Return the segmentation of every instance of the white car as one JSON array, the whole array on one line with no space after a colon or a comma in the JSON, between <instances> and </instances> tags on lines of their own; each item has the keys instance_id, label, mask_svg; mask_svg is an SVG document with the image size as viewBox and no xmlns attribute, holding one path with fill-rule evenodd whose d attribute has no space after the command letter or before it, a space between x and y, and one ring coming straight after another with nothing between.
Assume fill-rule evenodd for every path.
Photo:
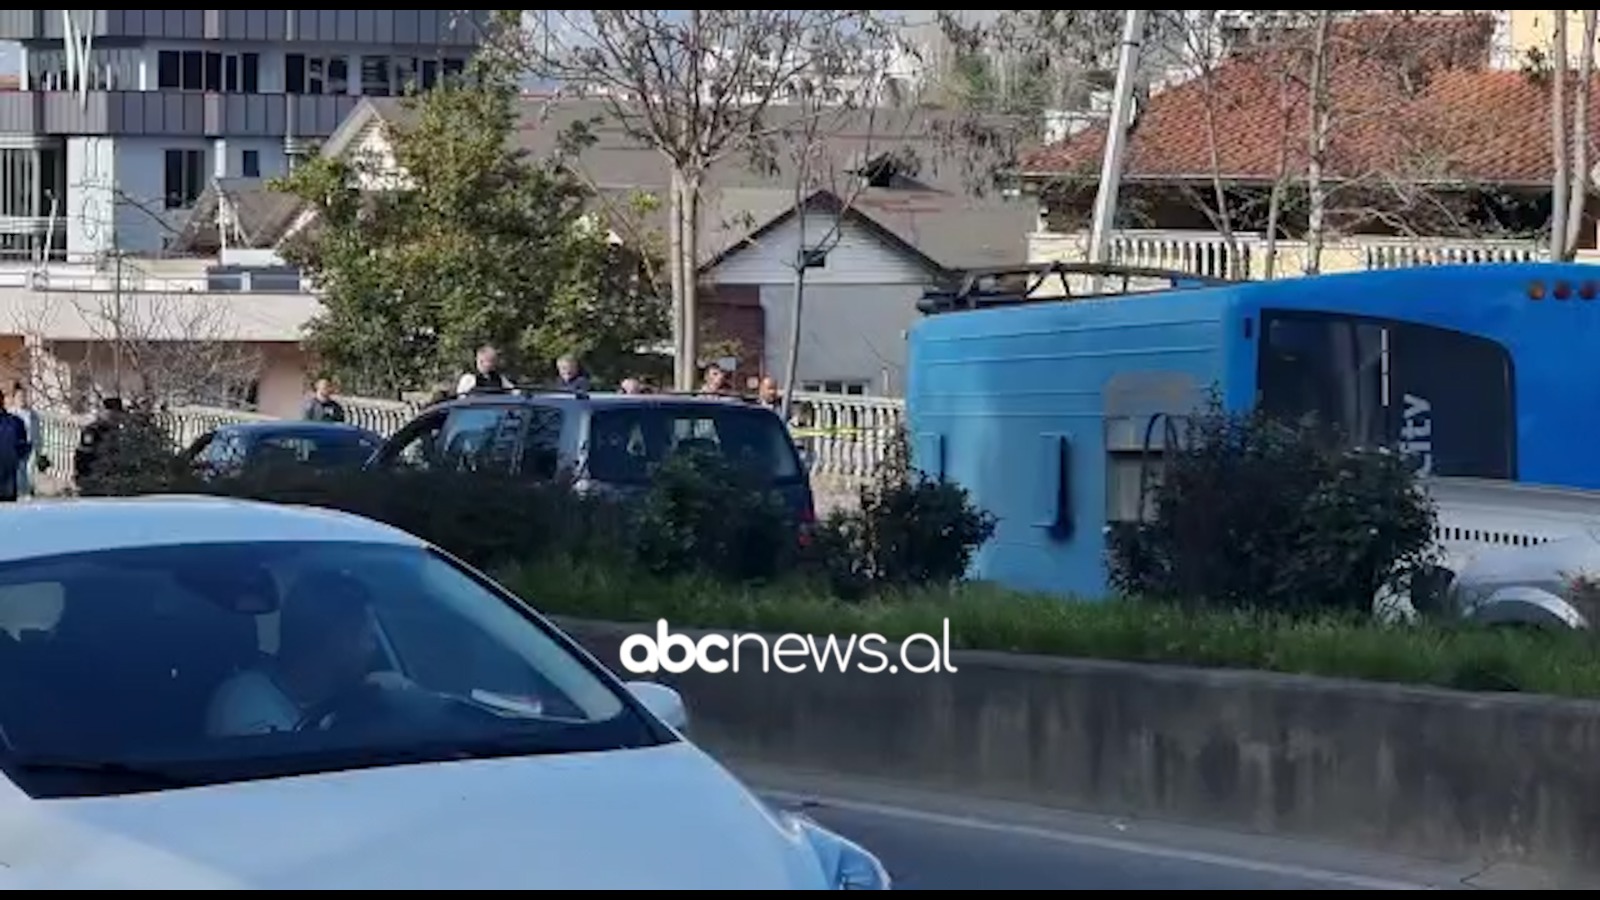
<instances>
[{"instance_id":1,"label":"white car","mask_svg":"<svg viewBox=\"0 0 1600 900\"><path fill-rule=\"evenodd\" d=\"M770 808L683 736L685 707L672 689L648 683L623 684L537 613L488 579L414 537L368 520L333 512L208 498L168 497L31 504L0 511L0 889L889 889L889 877L871 853L805 818Z\"/></svg>"}]
</instances>

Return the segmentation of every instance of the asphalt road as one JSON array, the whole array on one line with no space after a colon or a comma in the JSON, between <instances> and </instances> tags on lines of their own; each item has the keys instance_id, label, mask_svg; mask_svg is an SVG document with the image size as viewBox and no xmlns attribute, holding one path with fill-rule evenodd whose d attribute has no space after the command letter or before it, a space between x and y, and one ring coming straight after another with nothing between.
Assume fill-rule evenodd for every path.
<instances>
[{"instance_id":1,"label":"asphalt road","mask_svg":"<svg viewBox=\"0 0 1600 900\"><path fill-rule=\"evenodd\" d=\"M755 774L740 770L746 780L779 805L799 809L878 854L899 889L912 890L1426 890L1535 888L1534 881L1486 876L1475 867L1398 859L1340 848L1145 822L1125 822L1110 818L852 784L820 776Z\"/></svg>"}]
</instances>

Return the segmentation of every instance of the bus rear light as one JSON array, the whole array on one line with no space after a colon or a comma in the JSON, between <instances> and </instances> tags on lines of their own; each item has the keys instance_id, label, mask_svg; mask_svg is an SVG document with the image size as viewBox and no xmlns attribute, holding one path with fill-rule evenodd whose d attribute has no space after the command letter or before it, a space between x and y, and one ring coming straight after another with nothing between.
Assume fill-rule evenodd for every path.
<instances>
[{"instance_id":1,"label":"bus rear light","mask_svg":"<svg viewBox=\"0 0 1600 900\"><path fill-rule=\"evenodd\" d=\"M1579 288L1579 297L1585 301L1594 300L1600 291L1600 287L1593 281L1584 281Z\"/></svg>"},{"instance_id":2,"label":"bus rear light","mask_svg":"<svg viewBox=\"0 0 1600 900\"><path fill-rule=\"evenodd\" d=\"M1536 281L1530 283L1527 290L1529 298L1535 301L1543 300L1545 296L1545 285L1541 282Z\"/></svg>"},{"instance_id":3,"label":"bus rear light","mask_svg":"<svg viewBox=\"0 0 1600 900\"><path fill-rule=\"evenodd\" d=\"M1570 299L1572 295L1572 287L1570 283L1563 281L1558 281L1555 285L1552 293L1555 299L1559 301L1564 301Z\"/></svg>"}]
</instances>

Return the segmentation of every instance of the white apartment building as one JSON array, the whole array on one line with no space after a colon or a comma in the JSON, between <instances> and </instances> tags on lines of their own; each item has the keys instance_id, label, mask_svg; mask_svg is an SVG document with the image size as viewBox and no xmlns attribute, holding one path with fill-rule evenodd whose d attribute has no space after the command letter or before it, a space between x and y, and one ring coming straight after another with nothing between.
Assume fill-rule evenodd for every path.
<instances>
[{"instance_id":1,"label":"white apartment building","mask_svg":"<svg viewBox=\"0 0 1600 900\"><path fill-rule=\"evenodd\" d=\"M94 259L115 251L137 254L160 252L212 178L271 178L285 173L293 157L331 133L363 96L392 96L462 69L478 39L483 11L441 10L0 10L0 39L21 45L14 59L20 90L0 92L0 258Z\"/></svg>"}]
</instances>

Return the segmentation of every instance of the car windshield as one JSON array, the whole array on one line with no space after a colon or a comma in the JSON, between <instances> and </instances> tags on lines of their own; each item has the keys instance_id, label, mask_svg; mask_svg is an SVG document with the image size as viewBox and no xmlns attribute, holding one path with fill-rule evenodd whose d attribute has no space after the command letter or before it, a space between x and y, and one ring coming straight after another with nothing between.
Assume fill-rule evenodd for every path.
<instances>
[{"instance_id":1,"label":"car windshield","mask_svg":"<svg viewBox=\"0 0 1600 900\"><path fill-rule=\"evenodd\" d=\"M253 443L249 456L250 463L256 465L279 463L325 467L349 467L363 465L381 443L368 436L357 432L332 431L319 434L291 434L262 436Z\"/></svg>"},{"instance_id":2,"label":"car windshield","mask_svg":"<svg viewBox=\"0 0 1600 900\"><path fill-rule=\"evenodd\" d=\"M618 409L597 410L592 417L587 468L590 477L600 481L626 484L647 482L654 467L674 453L694 449L718 454L776 483L795 481L802 476L797 456L784 424L776 415L764 409L703 403L693 405L641 404Z\"/></svg>"},{"instance_id":3,"label":"car windshield","mask_svg":"<svg viewBox=\"0 0 1600 900\"><path fill-rule=\"evenodd\" d=\"M607 750L672 741L600 672L527 611L451 561L422 547L362 543L255 542L106 550L0 566L0 768L33 797L97 795L429 760Z\"/></svg>"}]
</instances>

